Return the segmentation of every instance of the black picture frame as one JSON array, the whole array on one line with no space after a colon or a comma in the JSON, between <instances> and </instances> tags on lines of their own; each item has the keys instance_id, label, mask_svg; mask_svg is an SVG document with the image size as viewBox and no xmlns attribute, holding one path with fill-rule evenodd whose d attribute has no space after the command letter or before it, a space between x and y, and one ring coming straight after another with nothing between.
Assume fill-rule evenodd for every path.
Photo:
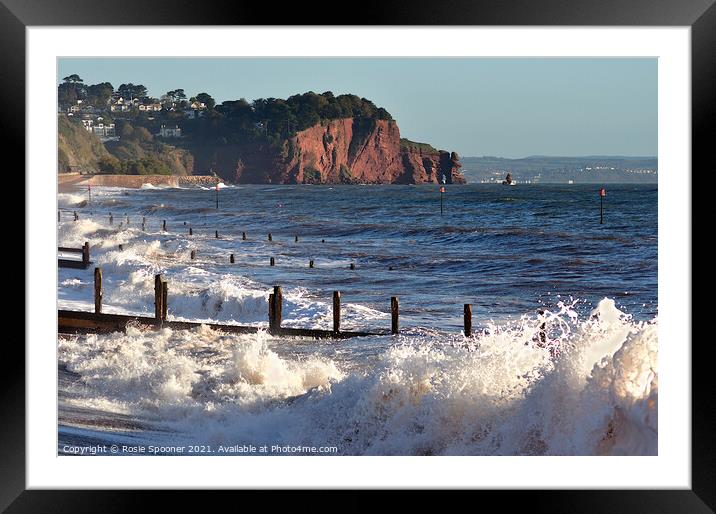
<instances>
[{"instance_id":1,"label":"black picture frame","mask_svg":"<svg viewBox=\"0 0 716 514\"><path fill-rule=\"evenodd\" d=\"M707 136L709 127L716 119L714 96L716 89L716 7L713 0L512 0L508 1L462 0L441 3L422 0L365 0L342 14L336 9L321 9L319 4L288 3L278 6L268 2L205 0L199 2L171 0L110 2L101 0L0 0L0 98L7 100L0 112L0 128L5 146L16 150L19 157L18 170L24 168L25 128L25 28L30 26L125 25L293 25L301 22L312 25L460 25L691 26L692 58L692 168L707 170L714 166L708 159L712 145ZM510 509L517 504L529 504L530 511L569 512L715 512L716 456L713 440L716 429L711 411L713 386L710 380L709 340L692 346L692 490L622 490L481 492L486 496L499 495L500 507ZM152 494L160 494L162 502L173 500L186 501L185 494L144 492L127 494L120 491L51 491L25 490L25 357L21 347L16 349L12 367L6 365L2 374L0 440L0 507L10 512L109 512L141 510ZM687 348L691 341L689 330L684 329L684 341L669 341ZM359 499L352 507L367 505ZM684 320L685 327L691 327L691 320Z\"/></svg>"}]
</instances>

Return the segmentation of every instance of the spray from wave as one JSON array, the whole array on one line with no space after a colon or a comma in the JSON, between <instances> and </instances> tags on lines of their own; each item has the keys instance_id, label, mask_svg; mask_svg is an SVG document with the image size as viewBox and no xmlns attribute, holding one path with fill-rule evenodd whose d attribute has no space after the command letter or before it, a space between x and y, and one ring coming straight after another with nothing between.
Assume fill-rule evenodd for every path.
<instances>
[{"instance_id":1,"label":"spray from wave","mask_svg":"<svg viewBox=\"0 0 716 514\"><path fill-rule=\"evenodd\" d=\"M385 337L307 345L298 340L276 340L262 332L250 335L227 335L210 329L143 331L131 328L124 334L73 336L60 340L59 359L78 379L65 403L72 408L88 408L131 415L143 425L160 427L157 432L146 431L135 436L165 441L190 440L197 444L287 444L301 446L335 445L343 455L655 455L657 451L658 398L658 321L636 322L615 307L613 300L603 299L587 319L579 319L572 305L560 304L552 311L501 326L490 326L474 338L416 331L392 339ZM386 347L367 360L361 349ZM62 422L72 425L71 415Z\"/></svg>"}]
</instances>

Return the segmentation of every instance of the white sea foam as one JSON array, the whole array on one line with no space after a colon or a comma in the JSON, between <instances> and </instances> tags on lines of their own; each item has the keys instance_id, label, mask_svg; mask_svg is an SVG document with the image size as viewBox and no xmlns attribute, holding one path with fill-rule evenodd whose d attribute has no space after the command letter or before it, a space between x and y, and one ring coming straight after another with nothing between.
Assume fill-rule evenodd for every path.
<instances>
[{"instance_id":1,"label":"white sea foam","mask_svg":"<svg viewBox=\"0 0 716 514\"><path fill-rule=\"evenodd\" d=\"M457 336L416 334L400 336L391 346L386 336L364 342L385 347L372 362L363 361L353 354L351 341L333 342L329 359L319 346L307 352L296 350L298 341L272 339L263 332L250 335L225 335L208 329L144 331L130 328L126 334L76 336L60 341L60 360L82 378L72 404L125 412L141 420L161 423L175 435L212 444L226 444L229 440L255 444L336 445L343 454L425 455L429 454L532 455L657 454L658 392L657 321L636 323L615 308L613 301L604 298L589 319L577 320L569 305L560 305L554 312L502 326L494 326L470 340ZM540 342L540 324L546 321L548 340Z\"/></svg>"}]
</instances>

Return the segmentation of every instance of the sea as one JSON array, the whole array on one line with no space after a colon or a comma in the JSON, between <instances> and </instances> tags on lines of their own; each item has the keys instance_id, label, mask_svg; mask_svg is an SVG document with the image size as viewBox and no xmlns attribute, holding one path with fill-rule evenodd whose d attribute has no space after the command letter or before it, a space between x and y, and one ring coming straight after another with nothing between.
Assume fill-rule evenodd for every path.
<instances>
[{"instance_id":1,"label":"sea","mask_svg":"<svg viewBox=\"0 0 716 514\"><path fill-rule=\"evenodd\" d=\"M438 185L224 185L214 188L165 188L146 184L141 189L98 188L58 194L58 246L78 248L89 241L92 265L87 269L58 269L58 308L93 312L93 271L100 266L103 276L103 312L154 316L154 274L161 274L168 282L168 320L259 326L257 334L231 334L202 325L191 329L129 327L126 332L58 336L58 454L102 454L115 446L120 454L202 455L656 455L658 410L657 185L606 184L603 199L594 184L490 184ZM268 334L268 296L277 284L282 287L284 327L332 329L332 292L341 291L342 329L381 333L348 339L279 337ZM400 334L391 336L391 296L399 298ZM463 333L464 304L472 304L472 335Z\"/></svg>"}]
</instances>

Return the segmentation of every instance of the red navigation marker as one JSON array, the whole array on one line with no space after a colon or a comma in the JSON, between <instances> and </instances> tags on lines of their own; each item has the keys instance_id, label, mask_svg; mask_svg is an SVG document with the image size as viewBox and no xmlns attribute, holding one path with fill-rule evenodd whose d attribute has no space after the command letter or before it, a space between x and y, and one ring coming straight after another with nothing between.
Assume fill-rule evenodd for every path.
<instances>
[{"instance_id":1,"label":"red navigation marker","mask_svg":"<svg viewBox=\"0 0 716 514\"><path fill-rule=\"evenodd\" d=\"M441 193L445 193L445 188L443 187L441 187L440 190Z\"/></svg>"},{"instance_id":2,"label":"red navigation marker","mask_svg":"<svg viewBox=\"0 0 716 514\"><path fill-rule=\"evenodd\" d=\"M600 188L599 192L599 196L601 197L605 197L606 196L606 192L605 188Z\"/></svg>"}]
</instances>

